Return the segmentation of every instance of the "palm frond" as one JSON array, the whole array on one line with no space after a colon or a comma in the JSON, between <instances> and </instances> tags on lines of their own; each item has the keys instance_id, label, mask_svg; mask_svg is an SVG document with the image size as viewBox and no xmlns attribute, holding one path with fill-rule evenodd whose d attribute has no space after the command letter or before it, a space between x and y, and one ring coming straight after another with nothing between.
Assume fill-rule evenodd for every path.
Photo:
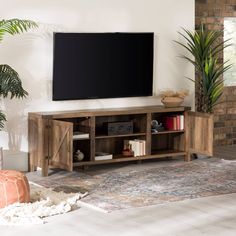
<instances>
[{"instance_id":1,"label":"palm frond","mask_svg":"<svg viewBox=\"0 0 236 236\"><path fill-rule=\"evenodd\" d=\"M0 23L0 41L2 41L4 35L7 33L11 35L19 34L27 31L30 29L38 27L36 26L38 25L34 22L29 20L13 19L8 19L10 20L1 20Z\"/></svg>"},{"instance_id":2,"label":"palm frond","mask_svg":"<svg viewBox=\"0 0 236 236\"><path fill-rule=\"evenodd\" d=\"M189 80L194 83L195 83L195 80L192 79L186 76L184 77Z\"/></svg>"},{"instance_id":3,"label":"palm frond","mask_svg":"<svg viewBox=\"0 0 236 236\"><path fill-rule=\"evenodd\" d=\"M3 114L1 110L0 112L0 130L3 129L4 125L4 124L6 121L6 117L4 113Z\"/></svg>"},{"instance_id":4,"label":"palm frond","mask_svg":"<svg viewBox=\"0 0 236 236\"><path fill-rule=\"evenodd\" d=\"M13 68L8 65L4 64L5 65L0 65L0 97L6 97L9 95L11 99L14 98L23 98L27 96L28 94L24 89L20 78L18 74ZM2 19L4 20L0 20L0 42L2 41L5 34L8 34L13 35L22 33L27 31L32 28L36 28L38 25L34 22L30 20L12 19L6 20ZM0 131L4 126L4 122L6 121L6 117L5 114L0 111Z\"/></svg>"},{"instance_id":5,"label":"palm frond","mask_svg":"<svg viewBox=\"0 0 236 236\"><path fill-rule=\"evenodd\" d=\"M198 107L198 111L208 112L212 112L213 107L215 106L222 95L223 94L224 80L222 79L224 72L228 70L232 65L227 62L223 63L219 63L218 59L218 55L222 52L224 48L231 46L230 42L229 44L230 39L218 41L220 40L223 34L223 31L219 31L207 30L205 26L202 24L199 29L192 32L183 28L183 32L178 32L180 35L186 42L185 44L175 41L187 51L191 54L191 57L183 55L180 56L195 66L195 70L198 76L195 80L197 84L199 92L198 96L201 97L197 99L201 102Z\"/></svg>"},{"instance_id":6,"label":"palm frond","mask_svg":"<svg viewBox=\"0 0 236 236\"><path fill-rule=\"evenodd\" d=\"M17 72L12 68L8 65L0 65L0 96L7 97L9 94L11 99L15 97L18 98L23 98L27 96L29 94L23 89L22 84L22 83Z\"/></svg>"}]
</instances>

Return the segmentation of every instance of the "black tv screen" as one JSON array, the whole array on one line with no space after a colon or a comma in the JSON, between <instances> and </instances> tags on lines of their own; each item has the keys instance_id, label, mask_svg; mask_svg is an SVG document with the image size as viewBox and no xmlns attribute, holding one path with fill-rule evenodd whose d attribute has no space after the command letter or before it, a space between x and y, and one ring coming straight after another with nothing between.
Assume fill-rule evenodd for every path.
<instances>
[{"instance_id":1,"label":"black tv screen","mask_svg":"<svg viewBox=\"0 0 236 236\"><path fill-rule=\"evenodd\" d=\"M108 98L147 96L151 96L153 87L153 33L54 33L53 71L53 100L66 100L85 99Z\"/></svg>"}]
</instances>

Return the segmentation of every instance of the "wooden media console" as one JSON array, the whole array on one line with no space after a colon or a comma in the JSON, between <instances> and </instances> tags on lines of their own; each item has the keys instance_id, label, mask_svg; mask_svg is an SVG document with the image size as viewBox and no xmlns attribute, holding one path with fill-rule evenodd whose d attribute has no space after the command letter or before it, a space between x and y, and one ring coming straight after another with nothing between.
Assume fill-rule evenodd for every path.
<instances>
[{"instance_id":1,"label":"wooden media console","mask_svg":"<svg viewBox=\"0 0 236 236\"><path fill-rule=\"evenodd\" d=\"M190 140L190 128L188 114L191 108L187 107L165 108L162 106L149 106L145 107L135 107L107 109L93 109L70 111L44 112L35 112L29 113L28 122L29 151L30 159L30 170L33 171L38 167L42 167L42 175L47 176L49 167L54 167L72 171L74 167L110 163L114 163L149 159L162 158L172 156L183 156L185 161L190 161L190 154L189 150ZM177 117L179 116L184 117L183 127L173 127L173 129L165 129L155 133L151 128L152 119L165 122L166 117ZM124 148L124 144L127 140L131 142L134 140L141 140L142 146L142 151L136 156L124 156L122 152ZM120 128L121 133L113 133L109 135L104 127L111 122L120 123L125 122L126 127L118 127L116 130ZM112 158L103 160L95 158L97 152L110 154ZM78 149L84 154L83 160L75 162L73 157ZM132 131L125 133L124 129L130 129L132 123Z\"/></svg>"}]
</instances>

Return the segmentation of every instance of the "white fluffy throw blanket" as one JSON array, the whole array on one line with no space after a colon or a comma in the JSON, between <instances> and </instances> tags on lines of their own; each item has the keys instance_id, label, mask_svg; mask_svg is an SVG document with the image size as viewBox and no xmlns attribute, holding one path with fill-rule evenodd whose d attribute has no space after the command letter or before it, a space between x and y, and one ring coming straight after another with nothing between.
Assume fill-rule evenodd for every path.
<instances>
[{"instance_id":1,"label":"white fluffy throw blanket","mask_svg":"<svg viewBox=\"0 0 236 236\"><path fill-rule=\"evenodd\" d=\"M16 203L8 206L0 210L0 225L14 225L37 224L41 224L46 223L45 218L54 215L66 213L70 211L78 208L78 200L86 196L87 193L83 194L79 193L73 194L68 194L61 192L58 193L46 188L42 187L36 187L31 184L31 203Z\"/></svg>"}]
</instances>

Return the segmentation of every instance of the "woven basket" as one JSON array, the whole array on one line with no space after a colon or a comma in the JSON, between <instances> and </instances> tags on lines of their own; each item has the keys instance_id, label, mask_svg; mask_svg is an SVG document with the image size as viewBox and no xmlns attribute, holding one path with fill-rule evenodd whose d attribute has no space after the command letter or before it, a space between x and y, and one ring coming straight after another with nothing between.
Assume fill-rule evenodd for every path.
<instances>
[{"instance_id":1,"label":"woven basket","mask_svg":"<svg viewBox=\"0 0 236 236\"><path fill-rule=\"evenodd\" d=\"M162 98L161 102L163 103L165 107L178 107L183 103L184 99L179 97L164 97L166 98Z\"/></svg>"}]
</instances>

